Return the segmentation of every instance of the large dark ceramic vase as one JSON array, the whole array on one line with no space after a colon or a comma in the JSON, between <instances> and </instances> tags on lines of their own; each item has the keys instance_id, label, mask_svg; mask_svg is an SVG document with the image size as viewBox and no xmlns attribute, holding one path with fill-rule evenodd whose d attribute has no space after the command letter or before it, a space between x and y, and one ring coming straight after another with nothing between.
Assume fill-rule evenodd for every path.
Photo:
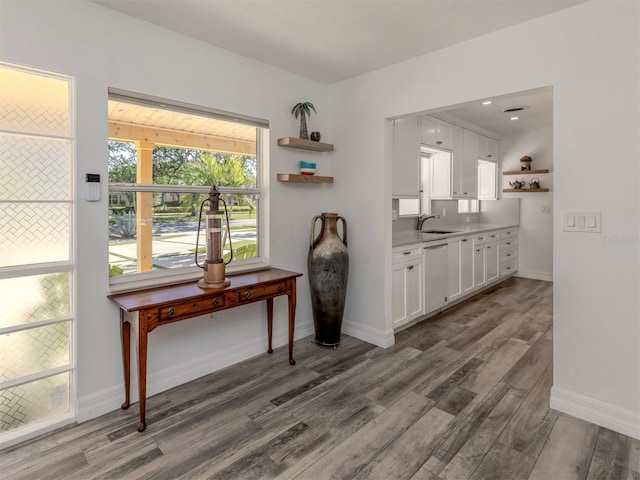
<instances>
[{"instance_id":1,"label":"large dark ceramic vase","mask_svg":"<svg viewBox=\"0 0 640 480\"><path fill-rule=\"evenodd\" d=\"M334 346L339 343L346 296L349 265L349 261L347 249L347 224L344 218L335 213L323 213L314 217L311 223L310 244L308 256L308 272L316 336L316 342L322 345ZM337 223L339 219L342 223L342 238L338 235ZM322 221L319 235L315 236L316 225L318 220Z\"/></svg>"}]
</instances>

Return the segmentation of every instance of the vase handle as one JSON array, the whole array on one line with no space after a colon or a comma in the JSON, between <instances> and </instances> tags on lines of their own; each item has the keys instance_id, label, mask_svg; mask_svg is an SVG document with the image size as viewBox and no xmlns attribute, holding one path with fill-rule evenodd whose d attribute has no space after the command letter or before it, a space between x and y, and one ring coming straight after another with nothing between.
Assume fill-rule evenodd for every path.
<instances>
[{"instance_id":1,"label":"vase handle","mask_svg":"<svg viewBox=\"0 0 640 480\"><path fill-rule=\"evenodd\" d=\"M310 245L309 249L311 250L313 249L318 238L315 234L315 228L316 222L318 219L322 219L322 215L317 215L315 216L314 216L311 222L310 237Z\"/></svg>"},{"instance_id":2,"label":"vase handle","mask_svg":"<svg viewBox=\"0 0 640 480\"><path fill-rule=\"evenodd\" d=\"M341 220L343 225L343 236L342 241L346 248L347 244L347 223L345 218L341 216L339 216L338 215L337 220Z\"/></svg>"}]
</instances>

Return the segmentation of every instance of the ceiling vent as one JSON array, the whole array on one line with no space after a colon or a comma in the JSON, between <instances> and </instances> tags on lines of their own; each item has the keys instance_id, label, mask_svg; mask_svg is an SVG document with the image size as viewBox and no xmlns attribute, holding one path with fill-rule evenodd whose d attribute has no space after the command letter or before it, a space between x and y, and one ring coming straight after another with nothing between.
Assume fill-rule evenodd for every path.
<instances>
[{"instance_id":1,"label":"ceiling vent","mask_svg":"<svg viewBox=\"0 0 640 480\"><path fill-rule=\"evenodd\" d=\"M505 113L514 113L522 111L530 107L526 106L513 106L515 107L510 107L502 110L504 114Z\"/></svg>"}]
</instances>

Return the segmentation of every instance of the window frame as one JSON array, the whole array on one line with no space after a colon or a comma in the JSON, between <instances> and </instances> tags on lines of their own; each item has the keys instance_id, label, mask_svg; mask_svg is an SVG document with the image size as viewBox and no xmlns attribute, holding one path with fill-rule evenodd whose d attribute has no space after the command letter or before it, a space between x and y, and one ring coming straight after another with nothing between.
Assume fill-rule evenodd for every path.
<instances>
[{"instance_id":1,"label":"window frame","mask_svg":"<svg viewBox=\"0 0 640 480\"><path fill-rule=\"evenodd\" d=\"M269 171L269 124L267 120L227 112L202 106L110 88L108 99L181 113L248 125L256 128L256 188L223 187L218 185L219 191L224 194L256 195L259 202L256 219L256 237L258 245L257 256L250 259L232 261L226 269L229 274L261 269L270 267L269 242L269 213L268 176L264 173ZM115 292L198 279L202 276L202 268L194 266L134 273L109 278L110 291ZM211 186L176 185L164 184L114 183L108 182L108 196L123 191L131 192L208 193ZM193 150L202 150L194 146Z\"/></svg>"}]
</instances>

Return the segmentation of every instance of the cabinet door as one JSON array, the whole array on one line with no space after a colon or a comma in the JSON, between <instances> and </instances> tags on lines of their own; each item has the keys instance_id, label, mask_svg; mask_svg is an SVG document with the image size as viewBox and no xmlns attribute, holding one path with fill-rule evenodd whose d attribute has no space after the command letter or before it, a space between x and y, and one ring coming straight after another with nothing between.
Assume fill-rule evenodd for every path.
<instances>
[{"instance_id":1,"label":"cabinet door","mask_svg":"<svg viewBox=\"0 0 640 480\"><path fill-rule=\"evenodd\" d=\"M474 288L480 288L486 286L486 245L478 245L474 247Z\"/></svg>"},{"instance_id":2,"label":"cabinet door","mask_svg":"<svg viewBox=\"0 0 640 480\"><path fill-rule=\"evenodd\" d=\"M426 115L421 117L421 125L420 129L421 133L421 142L436 148L451 150L452 148L452 129L453 125L430 116Z\"/></svg>"},{"instance_id":3,"label":"cabinet door","mask_svg":"<svg viewBox=\"0 0 640 480\"><path fill-rule=\"evenodd\" d=\"M405 272L406 268L406 264L398 264L393 266L392 273L392 319L394 328L402 325L408 322L408 313L406 299L406 289L407 289Z\"/></svg>"},{"instance_id":4,"label":"cabinet door","mask_svg":"<svg viewBox=\"0 0 640 480\"><path fill-rule=\"evenodd\" d=\"M457 126L453 126L452 131L453 144L452 157L452 167L451 171L452 195L453 198L460 198L462 190L461 182L464 151L464 140L463 129Z\"/></svg>"},{"instance_id":5,"label":"cabinet door","mask_svg":"<svg viewBox=\"0 0 640 480\"><path fill-rule=\"evenodd\" d=\"M453 301L462 296L462 264L461 249L462 241L458 238L454 238L449 241L448 246L448 302Z\"/></svg>"},{"instance_id":6,"label":"cabinet door","mask_svg":"<svg viewBox=\"0 0 640 480\"><path fill-rule=\"evenodd\" d=\"M497 163L480 160L478 162L478 200L493 200L497 199Z\"/></svg>"},{"instance_id":7,"label":"cabinet door","mask_svg":"<svg viewBox=\"0 0 640 480\"><path fill-rule=\"evenodd\" d=\"M420 194L420 143L418 123L418 117L408 117L394 120L393 166L392 167L392 194L398 196L413 196L418 197Z\"/></svg>"},{"instance_id":8,"label":"cabinet door","mask_svg":"<svg viewBox=\"0 0 640 480\"><path fill-rule=\"evenodd\" d=\"M498 279L500 271L499 266L498 242L493 242L486 245L486 280L488 284Z\"/></svg>"},{"instance_id":9,"label":"cabinet door","mask_svg":"<svg viewBox=\"0 0 640 480\"><path fill-rule=\"evenodd\" d=\"M422 259L421 259L405 267L406 289L406 311L407 309L408 320L412 320L422 315L423 313L423 280Z\"/></svg>"},{"instance_id":10,"label":"cabinet door","mask_svg":"<svg viewBox=\"0 0 640 480\"><path fill-rule=\"evenodd\" d=\"M464 147L463 145L463 155L461 169L459 198L476 198L478 191L478 164L477 141L477 134L464 129L463 134Z\"/></svg>"},{"instance_id":11,"label":"cabinet door","mask_svg":"<svg viewBox=\"0 0 640 480\"><path fill-rule=\"evenodd\" d=\"M424 274L425 280L424 284L425 300L425 314L439 309L446 305L448 290L448 248L447 244L424 248L425 269Z\"/></svg>"},{"instance_id":12,"label":"cabinet door","mask_svg":"<svg viewBox=\"0 0 640 480\"><path fill-rule=\"evenodd\" d=\"M497 161L498 159L498 141L491 138L480 135L478 135L478 157L482 159Z\"/></svg>"},{"instance_id":13,"label":"cabinet door","mask_svg":"<svg viewBox=\"0 0 640 480\"><path fill-rule=\"evenodd\" d=\"M430 162L430 198L435 199L450 199L452 195L452 164L451 155L439 154L431 156L428 161Z\"/></svg>"},{"instance_id":14,"label":"cabinet door","mask_svg":"<svg viewBox=\"0 0 640 480\"><path fill-rule=\"evenodd\" d=\"M474 271L474 251L472 237L471 237L461 239L460 249L461 263L461 274L462 294L465 295L473 291L475 286Z\"/></svg>"}]
</instances>

